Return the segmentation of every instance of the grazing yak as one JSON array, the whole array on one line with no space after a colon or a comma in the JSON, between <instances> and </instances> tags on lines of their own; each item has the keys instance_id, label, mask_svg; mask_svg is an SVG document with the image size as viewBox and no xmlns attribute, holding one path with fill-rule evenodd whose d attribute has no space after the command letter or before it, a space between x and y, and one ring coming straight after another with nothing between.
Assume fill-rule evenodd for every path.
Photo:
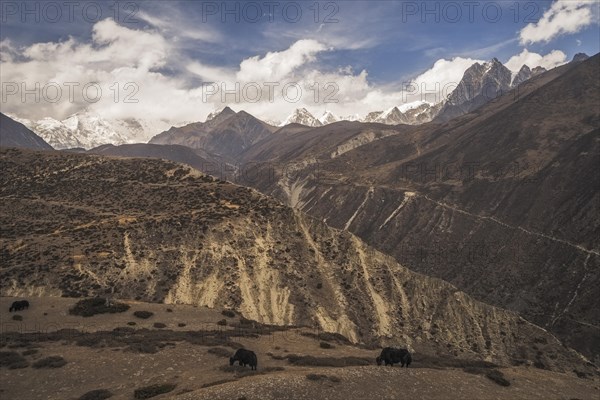
<instances>
[{"instance_id":1,"label":"grazing yak","mask_svg":"<svg viewBox=\"0 0 600 400\"><path fill-rule=\"evenodd\" d=\"M16 311L14 312L19 311L24 309L28 309L29 305L29 302L26 300L19 300L21 301L16 301L12 303L11 307L9 308L9 312Z\"/></svg>"},{"instance_id":2,"label":"grazing yak","mask_svg":"<svg viewBox=\"0 0 600 400\"><path fill-rule=\"evenodd\" d=\"M257 358L256 354L252 351L244 349L238 349L232 358L230 356L230 365L232 366L237 360L240 365L244 366L249 365L253 371L257 369Z\"/></svg>"},{"instance_id":3,"label":"grazing yak","mask_svg":"<svg viewBox=\"0 0 600 400\"><path fill-rule=\"evenodd\" d=\"M381 355L376 358L377 365L381 365L383 361L387 367L387 365L393 366L394 363L400 363L402 368L406 365L407 369L412 361L412 357L410 353L407 349L399 349L387 347L382 350Z\"/></svg>"}]
</instances>

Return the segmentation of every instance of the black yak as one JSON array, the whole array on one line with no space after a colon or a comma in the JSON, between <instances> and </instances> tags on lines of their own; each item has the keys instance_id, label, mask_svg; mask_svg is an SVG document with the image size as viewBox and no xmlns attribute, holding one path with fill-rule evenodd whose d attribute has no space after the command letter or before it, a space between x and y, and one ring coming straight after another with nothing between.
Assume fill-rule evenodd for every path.
<instances>
[{"instance_id":1,"label":"black yak","mask_svg":"<svg viewBox=\"0 0 600 400\"><path fill-rule=\"evenodd\" d=\"M376 358L377 365L381 365L383 362L386 366L388 365L393 366L394 363L400 363L402 368L406 365L407 369L412 361L412 357L410 353L407 349L399 349L387 347L382 350L381 355Z\"/></svg>"},{"instance_id":2,"label":"black yak","mask_svg":"<svg viewBox=\"0 0 600 400\"><path fill-rule=\"evenodd\" d=\"M28 309L29 305L29 302L26 300L19 300L21 301L16 301L12 303L11 307L9 308L9 312L16 311L14 312L19 311L24 309Z\"/></svg>"},{"instance_id":3,"label":"black yak","mask_svg":"<svg viewBox=\"0 0 600 400\"><path fill-rule=\"evenodd\" d=\"M237 360L240 365L244 366L249 365L252 370L256 370L257 366L257 358L256 354L252 351L244 349L238 349L232 358L230 356L230 365L233 365Z\"/></svg>"}]
</instances>

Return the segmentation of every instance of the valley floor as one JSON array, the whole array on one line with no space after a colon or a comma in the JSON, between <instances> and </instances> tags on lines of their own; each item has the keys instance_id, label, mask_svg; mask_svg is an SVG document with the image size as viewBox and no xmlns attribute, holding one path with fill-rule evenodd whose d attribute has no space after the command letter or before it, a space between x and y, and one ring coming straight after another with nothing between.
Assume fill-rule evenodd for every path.
<instances>
[{"instance_id":1,"label":"valley floor","mask_svg":"<svg viewBox=\"0 0 600 400\"><path fill-rule=\"evenodd\" d=\"M188 306L126 302L132 307L124 313L104 314L86 318L67 314L77 299L30 297L31 309L9 314L8 309L14 298L2 297L0 303L1 342L3 357L0 363L0 396L3 400L18 399L75 399L92 390L106 389L113 393L112 399L133 399L135 389L156 384L173 384L175 389L152 398L185 400L206 399L250 400L287 399L430 399L434 400L533 399L573 400L596 399L600 396L600 381L597 377L580 378L572 374L562 374L530 367L499 368L511 386L501 386L481 373L470 373L461 368L438 367L416 353L410 369L378 367L373 360L379 351L352 346L331 336L326 340L332 348L322 348L323 338L317 340L310 328L296 328L264 334L259 327L250 326L242 332L238 316L226 317L218 310ZM229 366L227 357L240 345L256 351L259 361L258 371ZM34 368L48 356L61 356L67 363L55 368ZM149 319L138 319L132 312L144 310L154 313ZM305 363L294 363L293 355L314 356ZM12 370L19 363L8 364L9 354L20 359L23 364ZM27 338L9 333L13 331L27 333ZM22 316L22 321L13 320L14 315ZM164 328L155 327L156 322L164 324ZM350 366L331 367L345 364Z\"/></svg>"}]
</instances>

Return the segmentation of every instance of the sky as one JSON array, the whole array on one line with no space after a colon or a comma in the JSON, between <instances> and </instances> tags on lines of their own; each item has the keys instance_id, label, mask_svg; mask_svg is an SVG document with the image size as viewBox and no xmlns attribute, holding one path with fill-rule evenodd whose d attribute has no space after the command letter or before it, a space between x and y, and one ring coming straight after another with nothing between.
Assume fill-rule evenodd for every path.
<instances>
[{"instance_id":1,"label":"sky","mask_svg":"<svg viewBox=\"0 0 600 400\"><path fill-rule=\"evenodd\" d=\"M228 105L236 111L244 110L268 121L282 121L296 108L304 107L318 117L326 110L345 117L421 101L440 102L457 85L466 69L474 63L497 58L516 74L523 64L552 68L568 62L577 53L597 54L600 50L599 1L560 0L548 1L259 1L2 1L0 11L1 111L29 119L64 118L85 108L109 119L124 118L156 119L176 123L204 120L209 113Z\"/></svg>"}]
</instances>

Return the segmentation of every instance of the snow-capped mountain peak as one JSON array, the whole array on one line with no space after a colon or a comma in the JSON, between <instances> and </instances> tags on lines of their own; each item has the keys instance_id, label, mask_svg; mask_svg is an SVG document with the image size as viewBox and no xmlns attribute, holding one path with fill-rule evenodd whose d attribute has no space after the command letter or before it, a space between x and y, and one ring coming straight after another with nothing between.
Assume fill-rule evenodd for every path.
<instances>
[{"instance_id":1,"label":"snow-capped mountain peak","mask_svg":"<svg viewBox=\"0 0 600 400\"><path fill-rule=\"evenodd\" d=\"M296 123L308 126L315 127L322 126L322 123L316 118L305 108L299 108L294 111L280 126L284 126L289 124Z\"/></svg>"},{"instance_id":2,"label":"snow-capped mountain peak","mask_svg":"<svg viewBox=\"0 0 600 400\"><path fill-rule=\"evenodd\" d=\"M146 142L154 135L169 128L173 124L168 121L158 120L144 120L132 118L107 120L87 108L69 116L61 121L50 117L46 117L37 121L15 117L14 119L23 124L40 136L53 147L57 149L80 148L90 149L105 144L117 144Z\"/></svg>"},{"instance_id":3,"label":"snow-capped mountain peak","mask_svg":"<svg viewBox=\"0 0 600 400\"><path fill-rule=\"evenodd\" d=\"M225 107L214 111L210 113L209 114L206 119L205 122L207 122L211 121L220 116L222 118L228 117L232 115L237 114L228 106Z\"/></svg>"},{"instance_id":4,"label":"snow-capped mountain peak","mask_svg":"<svg viewBox=\"0 0 600 400\"><path fill-rule=\"evenodd\" d=\"M418 100L413 102L404 104L400 106L398 106L398 109L403 113L405 113L410 110L415 109L424 105L432 106L432 103L422 100Z\"/></svg>"},{"instance_id":5,"label":"snow-capped mountain peak","mask_svg":"<svg viewBox=\"0 0 600 400\"><path fill-rule=\"evenodd\" d=\"M326 110L320 118L318 120L322 123L320 124L325 125L336 122L339 120L333 113L327 110Z\"/></svg>"}]
</instances>

